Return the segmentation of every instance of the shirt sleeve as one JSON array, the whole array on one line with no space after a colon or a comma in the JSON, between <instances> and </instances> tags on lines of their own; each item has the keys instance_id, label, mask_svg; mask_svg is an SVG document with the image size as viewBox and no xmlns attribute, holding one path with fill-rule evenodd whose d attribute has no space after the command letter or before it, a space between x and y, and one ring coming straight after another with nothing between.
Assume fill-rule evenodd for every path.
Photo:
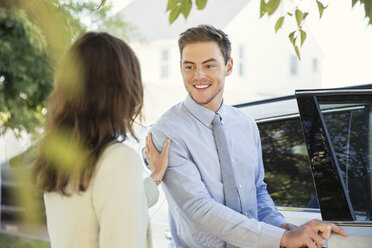
<instances>
[{"instance_id":1,"label":"shirt sleeve","mask_svg":"<svg viewBox=\"0 0 372 248\"><path fill-rule=\"evenodd\" d=\"M99 224L99 247L110 247L114 248L125 247L137 247L144 248L146 245L146 237L148 225L148 219L147 206L142 177L142 168L137 154L130 149L124 146L120 146L115 148L103 157L102 163L98 169L96 177L94 181L92 195L93 204Z\"/></svg>"},{"instance_id":2,"label":"shirt sleeve","mask_svg":"<svg viewBox=\"0 0 372 248\"><path fill-rule=\"evenodd\" d=\"M259 247L279 247L282 234L284 229L279 228L238 213L213 199L210 195L203 182L197 167L191 160L186 148L180 143L183 142L172 137L168 137L172 140L170 147L169 154L169 165L163 181L163 185L169 202L170 208L177 209L178 214L184 214L188 220L192 222L195 227L203 232L214 236L229 243L237 245L240 247L249 247L259 244ZM151 131L153 135L153 141L158 150L162 150L162 145L167 138L166 135L154 126Z\"/></svg>"}]
</instances>

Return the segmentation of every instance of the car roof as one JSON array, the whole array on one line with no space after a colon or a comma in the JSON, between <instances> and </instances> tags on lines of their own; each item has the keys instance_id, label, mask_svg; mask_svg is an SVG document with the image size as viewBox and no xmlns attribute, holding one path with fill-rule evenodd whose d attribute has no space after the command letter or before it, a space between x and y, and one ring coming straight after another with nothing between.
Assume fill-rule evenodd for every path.
<instances>
[{"instance_id":1,"label":"car roof","mask_svg":"<svg viewBox=\"0 0 372 248\"><path fill-rule=\"evenodd\" d=\"M294 94L280 97L271 98L263 100L253 101L245 103L233 105L241 110L241 111L255 119L258 122L262 121L277 120L284 118L298 117L299 113L296 98ZM365 89L372 88L372 84L365 84L361 85L352 86L333 88L323 89L323 90L346 89Z\"/></svg>"},{"instance_id":2,"label":"car roof","mask_svg":"<svg viewBox=\"0 0 372 248\"><path fill-rule=\"evenodd\" d=\"M257 121L261 121L271 119L276 119L285 117L287 118L293 116L293 117L298 116L298 108L296 100L294 95L286 96L251 102L235 105L233 105L241 110L241 111L255 119Z\"/></svg>"}]
</instances>

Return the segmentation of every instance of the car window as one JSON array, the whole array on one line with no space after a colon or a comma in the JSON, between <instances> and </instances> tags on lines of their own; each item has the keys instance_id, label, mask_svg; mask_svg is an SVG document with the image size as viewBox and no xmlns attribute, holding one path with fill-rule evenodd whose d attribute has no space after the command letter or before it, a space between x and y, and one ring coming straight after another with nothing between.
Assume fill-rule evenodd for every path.
<instances>
[{"instance_id":1,"label":"car window","mask_svg":"<svg viewBox=\"0 0 372 248\"><path fill-rule=\"evenodd\" d=\"M298 118L293 118L289 119L283 119L275 121L265 122L259 122L258 125L260 131L265 172L265 180L268 190L276 205L280 206L299 207L305 207L318 208L318 204L313 181L308 160L306 147L301 128L300 122Z\"/></svg>"},{"instance_id":2,"label":"car window","mask_svg":"<svg viewBox=\"0 0 372 248\"><path fill-rule=\"evenodd\" d=\"M349 196L352 207L356 220L372 220L372 192L371 190L372 176L372 99L366 98L363 100L354 96L339 98L319 97L319 107L322 113L324 120L337 161L340 170L340 174L345 186L345 191Z\"/></svg>"}]
</instances>

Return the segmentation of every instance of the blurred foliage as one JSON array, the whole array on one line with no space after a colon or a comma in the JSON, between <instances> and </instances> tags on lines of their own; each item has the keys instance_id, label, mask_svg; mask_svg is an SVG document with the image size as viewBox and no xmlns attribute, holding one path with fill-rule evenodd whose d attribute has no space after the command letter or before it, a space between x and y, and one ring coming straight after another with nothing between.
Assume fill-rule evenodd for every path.
<instances>
[{"instance_id":1,"label":"blurred foliage","mask_svg":"<svg viewBox=\"0 0 372 248\"><path fill-rule=\"evenodd\" d=\"M58 167L59 170L62 170L69 174L75 171L79 171L76 167L83 165L86 160L87 147L72 134L70 130L60 129L54 129L52 133L50 133L44 141L40 148L45 155L46 160L52 164Z\"/></svg>"},{"instance_id":2,"label":"blurred foliage","mask_svg":"<svg viewBox=\"0 0 372 248\"><path fill-rule=\"evenodd\" d=\"M306 207L315 195L315 190L308 160L307 152L302 133L300 121L296 118L291 120L275 121L258 124L260 132L262 147L262 154L265 167L265 179L268 191L275 203L280 206L299 207Z\"/></svg>"},{"instance_id":3,"label":"blurred foliage","mask_svg":"<svg viewBox=\"0 0 372 248\"><path fill-rule=\"evenodd\" d=\"M319 18L322 17L325 10L328 6L324 6L323 0L294 0L290 1L282 0L260 0L260 18L266 15L271 16L276 12L281 4L285 9L280 11L286 14L279 17L276 22L274 27L276 33L282 26L285 19L295 19L297 24L297 28L289 34L289 38L299 59L301 59L299 49L303 44L306 38L306 33L303 28L304 21L310 12L304 10L310 8L311 4L316 4L319 12ZM208 0L168 0L167 8L166 11L169 12L169 23L171 24L182 14L186 20L187 19L191 11L193 4L195 3L197 10L203 10L206 6ZM364 6L365 16L369 20L369 24L372 24L372 0L351 0L351 6L354 7L358 3Z\"/></svg>"},{"instance_id":4,"label":"blurred foliage","mask_svg":"<svg viewBox=\"0 0 372 248\"><path fill-rule=\"evenodd\" d=\"M61 57L74 40L88 29L104 30L126 39L128 32L132 29L117 16L111 13L111 5L106 5L98 9L100 1L54 0L3 0L0 4L0 112L0 136L4 134L10 129L18 136L22 130L32 134L44 125L46 117L46 100L53 87L53 74L56 66Z\"/></svg>"},{"instance_id":5,"label":"blurred foliage","mask_svg":"<svg viewBox=\"0 0 372 248\"><path fill-rule=\"evenodd\" d=\"M51 161L55 165L61 167L67 171L72 171L76 169L76 166L80 165L79 161L84 161L86 152L86 148L71 135L71 132L62 129L58 129L50 133L47 139L41 144L36 143L32 145L24 152L10 159L7 171L4 165L2 178L12 183L4 186L3 192L6 193L8 202L3 202L3 204L19 207L24 210L16 214L16 212L12 217L24 223L31 224L39 224L45 222L45 211L41 192L37 188L34 183L34 179L31 174L31 167L36 158L36 156L38 149L42 149L47 159Z\"/></svg>"},{"instance_id":6,"label":"blurred foliage","mask_svg":"<svg viewBox=\"0 0 372 248\"><path fill-rule=\"evenodd\" d=\"M24 152L12 158L9 162L10 167L4 164L2 170L3 176L2 174L3 180L9 182L2 185L3 189L2 191L4 195L2 199L3 200L2 204L14 206L22 210L13 213L10 217L25 224L39 224L45 222L45 213L42 195L33 184L30 171L33 162L36 156L37 145L32 145Z\"/></svg>"},{"instance_id":7,"label":"blurred foliage","mask_svg":"<svg viewBox=\"0 0 372 248\"><path fill-rule=\"evenodd\" d=\"M21 130L31 131L37 126L39 126L46 120L42 110L46 103L45 101L52 87L52 63L46 51L46 43L40 29L34 23L30 22L25 11L17 9L6 9L2 8L0 11L0 56L2 59L0 61L0 135L4 134L8 128L15 129L16 135Z\"/></svg>"},{"instance_id":8,"label":"blurred foliage","mask_svg":"<svg viewBox=\"0 0 372 248\"><path fill-rule=\"evenodd\" d=\"M51 247L49 242L34 240L19 237L15 236L8 234L10 235L0 233L0 247L3 248L47 248Z\"/></svg>"}]
</instances>

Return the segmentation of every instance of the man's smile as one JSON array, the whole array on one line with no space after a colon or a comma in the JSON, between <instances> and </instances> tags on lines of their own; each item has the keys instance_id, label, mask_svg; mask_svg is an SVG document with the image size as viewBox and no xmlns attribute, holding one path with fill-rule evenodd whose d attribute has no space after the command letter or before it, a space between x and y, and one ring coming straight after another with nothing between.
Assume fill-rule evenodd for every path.
<instances>
[{"instance_id":1,"label":"man's smile","mask_svg":"<svg viewBox=\"0 0 372 248\"><path fill-rule=\"evenodd\" d=\"M203 89L207 88L211 86L211 84L195 84L194 87L198 89Z\"/></svg>"}]
</instances>

